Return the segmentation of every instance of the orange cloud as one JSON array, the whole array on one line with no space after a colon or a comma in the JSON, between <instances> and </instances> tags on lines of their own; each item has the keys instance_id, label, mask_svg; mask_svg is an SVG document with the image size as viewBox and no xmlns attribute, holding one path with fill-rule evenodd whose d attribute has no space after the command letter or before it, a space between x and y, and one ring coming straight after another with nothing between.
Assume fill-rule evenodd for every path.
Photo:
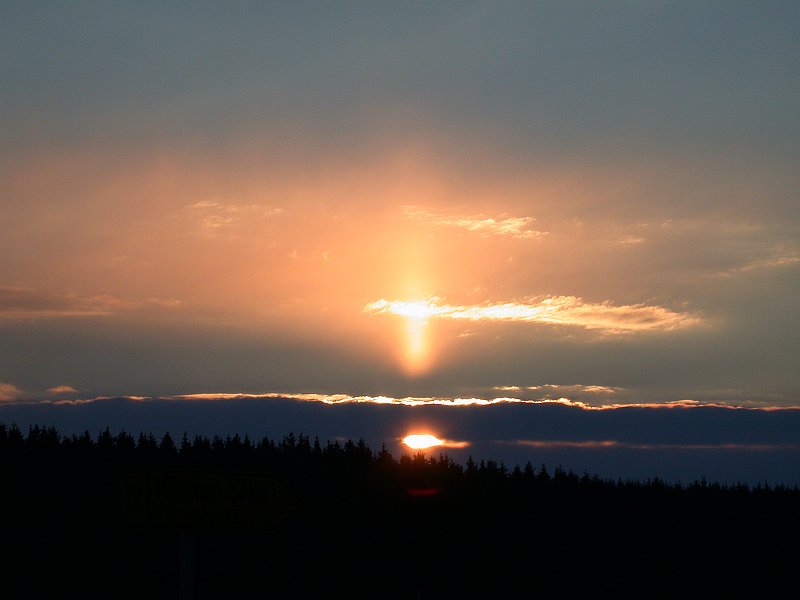
<instances>
[{"instance_id":1,"label":"orange cloud","mask_svg":"<svg viewBox=\"0 0 800 600\"><path fill-rule=\"evenodd\" d=\"M404 211L409 218L427 221L438 225L458 227L469 231L495 235L504 235L521 239L534 239L547 235L547 232L535 230L528 227L536 220L532 217L514 217L502 215L497 218L481 216L448 216L430 212L411 206L405 206Z\"/></svg>"},{"instance_id":2,"label":"orange cloud","mask_svg":"<svg viewBox=\"0 0 800 600\"><path fill-rule=\"evenodd\" d=\"M119 395L117 396L99 396L92 398L59 400L51 401L42 401L46 404L61 405L80 405L120 399L137 402L143 402L155 399L147 396L123 395Z\"/></svg>"},{"instance_id":3,"label":"orange cloud","mask_svg":"<svg viewBox=\"0 0 800 600\"><path fill-rule=\"evenodd\" d=\"M748 273L756 271L768 270L799 265L800 263L800 254L793 252L787 253L777 253L771 257L758 260L754 260L722 272L717 275L723 277L728 277L739 274Z\"/></svg>"},{"instance_id":4,"label":"orange cloud","mask_svg":"<svg viewBox=\"0 0 800 600\"><path fill-rule=\"evenodd\" d=\"M285 211L282 207L266 206L254 203L240 203L224 202L220 200L202 200L189 205L191 219L198 225L200 234L207 238L235 238L239 236L241 223L262 220L279 215Z\"/></svg>"},{"instance_id":5,"label":"orange cloud","mask_svg":"<svg viewBox=\"0 0 800 600\"><path fill-rule=\"evenodd\" d=\"M14 385L8 383L4 383L0 382L0 401L4 402L17 400L21 396L21 391Z\"/></svg>"},{"instance_id":6,"label":"orange cloud","mask_svg":"<svg viewBox=\"0 0 800 600\"><path fill-rule=\"evenodd\" d=\"M492 321L525 322L582 327L611 334L660 331L668 331L700 324L703 320L692 314L675 312L660 306L650 306L642 304L615 306L608 302L598 303L588 303L575 296L538 296L519 302L510 302L498 304L481 304L465 306L438 304L436 297L421 301L389 301L381 299L364 306L364 312L379 314L392 314L405 317L424 318L439 318L478 321L483 320Z\"/></svg>"},{"instance_id":7,"label":"orange cloud","mask_svg":"<svg viewBox=\"0 0 800 600\"><path fill-rule=\"evenodd\" d=\"M609 395L618 393L624 391L624 388L608 386L572 384L568 385L552 384L541 384L543 385L527 386L525 389L533 391L546 390L555 390L559 393L573 393L596 394Z\"/></svg>"},{"instance_id":8,"label":"orange cloud","mask_svg":"<svg viewBox=\"0 0 800 600\"><path fill-rule=\"evenodd\" d=\"M47 391L52 394L71 394L78 393L78 390L70 386L66 385L60 385L54 387L48 388Z\"/></svg>"}]
</instances>

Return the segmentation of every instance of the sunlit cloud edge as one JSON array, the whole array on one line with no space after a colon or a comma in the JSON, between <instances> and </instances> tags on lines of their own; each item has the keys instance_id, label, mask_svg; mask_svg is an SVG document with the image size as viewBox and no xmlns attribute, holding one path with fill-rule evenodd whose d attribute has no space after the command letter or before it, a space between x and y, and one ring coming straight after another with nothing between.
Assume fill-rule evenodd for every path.
<instances>
[{"instance_id":1,"label":"sunlit cloud edge","mask_svg":"<svg viewBox=\"0 0 800 600\"><path fill-rule=\"evenodd\" d=\"M626 305L615 305L610 302L590 303L576 296L537 296L518 301L464 305L439 304L439 298L433 297L415 301L379 299L364 306L362 311L369 314L386 314L415 319L431 319L435 318L456 320L535 323L559 326L573 326L610 334L625 334L670 331L704 324L705 320L695 314L673 311L663 306L642 304Z\"/></svg>"},{"instance_id":2,"label":"sunlit cloud edge","mask_svg":"<svg viewBox=\"0 0 800 600\"><path fill-rule=\"evenodd\" d=\"M521 391L525 390L534 391L544 391L549 390L570 393L579 393L597 395L611 395L621 393L627 391L626 388L613 386L595 385L573 384L541 384L537 385L519 386L521 385L504 385L494 386L492 389L496 391Z\"/></svg>"},{"instance_id":3,"label":"sunlit cloud edge","mask_svg":"<svg viewBox=\"0 0 800 600\"><path fill-rule=\"evenodd\" d=\"M601 411L633 409L685 410L711 408L767 412L800 410L800 405L756 406L685 399L657 402L643 402L592 404L564 397L528 399L505 396L488 398L470 397L412 396L402 397L338 394L267 392L263 393L195 393L159 396L124 395L105 395L88 398L62 399L16 399L3 401L3 405L24 404L76 405L115 400L142 402L170 401L175 402L221 402L239 400L288 400L318 403L330 406L357 404L411 407L439 406L453 408L488 407L504 405L558 405L588 411Z\"/></svg>"}]
</instances>

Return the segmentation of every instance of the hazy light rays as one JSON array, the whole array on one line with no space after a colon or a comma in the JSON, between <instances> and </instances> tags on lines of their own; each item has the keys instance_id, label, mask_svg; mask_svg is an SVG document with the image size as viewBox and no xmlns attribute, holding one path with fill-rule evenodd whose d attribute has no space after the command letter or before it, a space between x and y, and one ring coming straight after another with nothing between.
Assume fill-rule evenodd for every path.
<instances>
[{"instance_id":1,"label":"hazy light rays","mask_svg":"<svg viewBox=\"0 0 800 600\"><path fill-rule=\"evenodd\" d=\"M430 366L429 353L430 351L427 339L427 318L423 316L408 316L405 320L405 326L407 341L405 352L403 356L405 369L409 374L413 375L421 373Z\"/></svg>"}]
</instances>

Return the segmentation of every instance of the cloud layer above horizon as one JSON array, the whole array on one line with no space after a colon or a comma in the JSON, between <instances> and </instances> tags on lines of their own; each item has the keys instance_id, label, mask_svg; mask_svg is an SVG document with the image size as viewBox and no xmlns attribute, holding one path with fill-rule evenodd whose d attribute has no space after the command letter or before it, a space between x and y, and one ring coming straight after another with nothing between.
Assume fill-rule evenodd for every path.
<instances>
[{"instance_id":1,"label":"cloud layer above horizon","mask_svg":"<svg viewBox=\"0 0 800 600\"><path fill-rule=\"evenodd\" d=\"M24 435L30 426L55 427L61 435L97 435L107 428L113 433L170 435L177 444L183 436L246 436L255 443L266 437L278 441L290 435L340 442L363 439L375 452L383 446L397 456L410 451L402 442L407 435L433 435L446 443L426 451L432 455L445 453L462 464L468 459L502 461L508 469L530 462L537 468L544 465L607 478L640 479L658 478L687 483L704 478L710 482L800 485L800 407L779 409L740 408L691 402L595 407L567 400L523 400L512 398L481 399L353 397L342 394L192 394L166 398L119 397L45 402L0 403L0 424L20 427Z\"/></svg>"}]
</instances>

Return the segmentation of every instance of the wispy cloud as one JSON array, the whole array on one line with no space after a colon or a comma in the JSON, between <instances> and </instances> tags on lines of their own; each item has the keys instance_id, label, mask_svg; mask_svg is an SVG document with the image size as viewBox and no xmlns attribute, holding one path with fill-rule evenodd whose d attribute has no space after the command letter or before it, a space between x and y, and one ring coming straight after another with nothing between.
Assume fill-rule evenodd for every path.
<instances>
[{"instance_id":1,"label":"wispy cloud","mask_svg":"<svg viewBox=\"0 0 800 600\"><path fill-rule=\"evenodd\" d=\"M203 200L188 205L191 218L198 225L201 236L208 238L238 237L237 226L244 222L256 219L264 219L283 214L284 208L257 204L245 204L226 202L219 200Z\"/></svg>"},{"instance_id":2,"label":"wispy cloud","mask_svg":"<svg viewBox=\"0 0 800 600\"><path fill-rule=\"evenodd\" d=\"M18 399L21 395L21 390L12 384L0 382L0 402L5 402L14 401Z\"/></svg>"},{"instance_id":3,"label":"wispy cloud","mask_svg":"<svg viewBox=\"0 0 800 600\"><path fill-rule=\"evenodd\" d=\"M800 448L797 444L790 443L786 444L741 444L737 443L697 444L652 444L624 442L616 440L515 440L511 442L502 442L529 447L547 449L573 448L578 449L624 449L647 450L730 450L753 451L769 451L795 449Z\"/></svg>"},{"instance_id":4,"label":"wispy cloud","mask_svg":"<svg viewBox=\"0 0 800 600\"><path fill-rule=\"evenodd\" d=\"M497 304L457 305L439 304L437 297L421 301L390 301L381 299L364 306L365 313L388 314L416 318L437 318L476 321L497 321L539 323L552 325L575 326L611 334L669 331L701 324L703 320L698 316L688 313L675 312L663 306L641 304L615 306L609 302L589 303L575 296L541 296L518 301Z\"/></svg>"},{"instance_id":5,"label":"wispy cloud","mask_svg":"<svg viewBox=\"0 0 800 600\"><path fill-rule=\"evenodd\" d=\"M758 271L770 270L780 268L800 265L800 254L796 252L793 251L789 252L777 252L769 257L750 261L717 274L722 277L728 277Z\"/></svg>"},{"instance_id":6,"label":"wispy cloud","mask_svg":"<svg viewBox=\"0 0 800 600\"><path fill-rule=\"evenodd\" d=\"M71 386L67 385L58 385L60 386L55 386L47 389L47 392L53 394L75 394L79 391Z\"/></svg>"},{"instance_id":7,"label":"wispy cloud","mask_svg":"<svg viewBox=\"0 0 800 600\"><path fill-rule=\"evenodd\" d=\"M0 317L10 319L27 319L65 317L100 316L108 315L117 310L131 307L133 303L105 294L98 294L81 296L69 294L60 294L24 287L5 287L0 289Z\"/></svg>"},{"instance_id":8,"label":"wispy cloud","mask_svg":"<svg viewBox=\"0 0 800 600\"><path fill-rule=\"evenodd\" d=\"M632 235L627 235L621 238L622 239L617 240L619 244L626 246L630 246L642 244L646 242L646 238L640 236Z\"/></svg>"},{"instance_id":9,"label":"wispy cloud","mask_svg":"<svg viewBox=\"0 0 800 600\"><path fill-rule=\"evenodd\" d=\"M607 394L615 394L624 391L624 388L598 385L592 385L572 384L568 385L554 384L542 384L544 385L527 386L527 390L557 390L562 393Z\"/></svg>"},{"instance_id":10,"label":"wispy cloud","mask_svg":"<svg viewBox=\"0 0 800 600\"><path fill-rule=\"evenodd\" d=\"M505 236L521 239L534 239L547 235L547 232L536 230L531 227L536 220L532 217L515 217L504 214L494 217L489 217L484 215L470 216L444 215L431 212L412 206L402 208L406 216L410 218L427 221L437 225L457 227L471 231L485 234Z\"/></svg>"},{"instance_id":11,"label":"wispy cloud","mask_svg":"<svg viewBox=\"0 0 800 600\"><path fill-rule=\"evenodd\" d=\"M526 386L512 385L496 386L491 388L498 391L520 391L527 390L532 391L551 392L561 396L567 394L609 395L613 395L625 392L625 388L620 387L597 385L569 384L542 384L540 385Z\"/></svg>"},{"instance_id":12,"label":"wispy cloud","mask_svg":"<svg viewBox=\"0 0 800 600\"><path fill-rule=\"evenodd\" d=\"M59 293L19 286L15 287L0 287L0 319L19 320L77 317L109 316L115 313L134 310L147 306L166 308L176 308L181 304L180 300L151 298L144 301L137 301L121 298L107 294L75 294Z\"/></svg>"},{"instance_id":13,"label":"wispy cloud","mask_svg":"<svg viewBox=\"0 0 800 600\"><path fill-rule=\"evenodd\" d=\"M141 402L155 400L156 398L146 396L126 395L119 395L115 396L98 396L90 398L67 399L61 400L50 400L42 401L42 403L56 405L81 405L114 400L126 400L136 402Z\"/></svg>"}]
</instances>

